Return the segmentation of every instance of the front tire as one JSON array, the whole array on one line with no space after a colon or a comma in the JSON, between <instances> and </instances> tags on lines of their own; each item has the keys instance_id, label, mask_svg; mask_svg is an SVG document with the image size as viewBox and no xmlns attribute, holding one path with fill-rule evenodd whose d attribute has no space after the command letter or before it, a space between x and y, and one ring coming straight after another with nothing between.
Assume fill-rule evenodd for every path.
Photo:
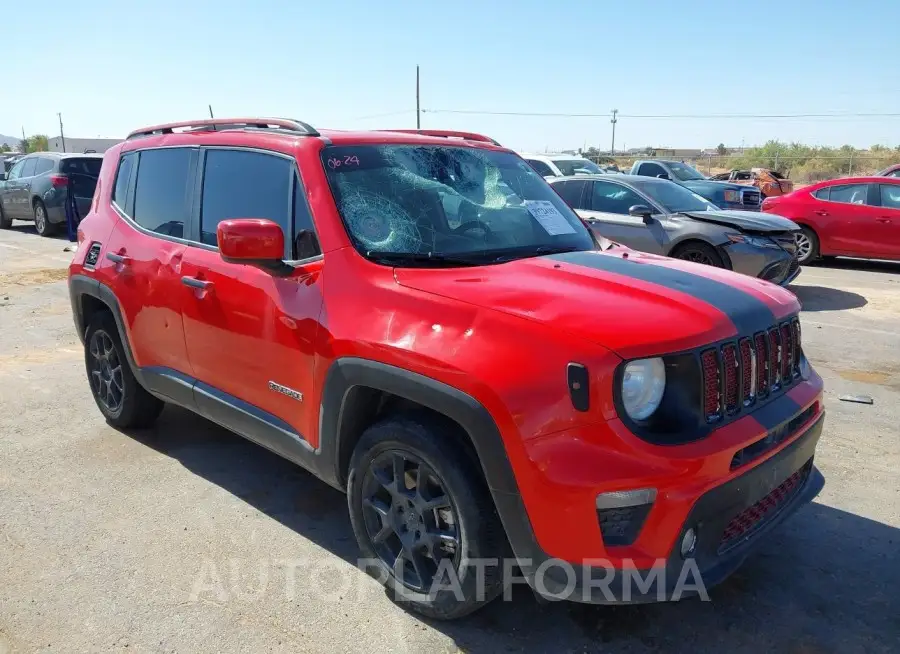
<instances>
[{"instance_id":1,"label":"front tire","mask_svg":"<svg viewBox=\"0 0 900 654\"><path fill-rule=\"evenodd\" d=\"M801 265L809 264L819 258L820 254L818 237L814 231L806 226L801 226L801 232L796 236L797 244L797 252L798 260Z\"/></svg>"},{"instance_id":2,"label":"front tire","mask_svg":"<svg viewBox=\"0 0 900 654\"><path fill-rule=\"evenodd\" d=\"M163 402L150 394L139 384L130 367L113 317L104 311L93 318L88 327L85 339L85 366L92 394L97 405L109 425L119 428L137 428L148 427L154 423L164 406Z\"/></svg>"},{"instance_id":3,"label":"front tire","mask_svg":"<svg viewBox=\"0 0 900 654\"><path fill-rule=\"evenodd\" d=\"M57 227L51 223L50 223L45 206L41 200L35 200L33 207L34 220L35 224L35 228L38 234L43 237L48 237L55 233Z\"/></svg>"},{"instance_id":4,"label":"front tire","mask_svg":"<svg viewBox=\"0 0 900 654\"><path fill-rule=\"evenodd\" d=\"M706 243L698 242L691 242L678 247L671 256L675 258L720 268L726 268L724 261L721 255L716 251L714 247Z\"/></svg>"},{"instance_id":5,"label":"front tire","mask_svg":"<svg viewBox=\"0 0 900 654\"><path fill-rule=\"evenodd\" d=\"M443 423L428 416L390 418L372 426L364 432L352 455L348 485L348 501L352 525L363 557L370 562L367 571L383 583L394 600L427 617L446 620L458 618L475 611L495 598L502 589L502 558L506 550L505 535L479 467L466 452L456 435ZM478 579L473 560L492 559L483 566L483 579Z\"/></svg>"}]
</instances>

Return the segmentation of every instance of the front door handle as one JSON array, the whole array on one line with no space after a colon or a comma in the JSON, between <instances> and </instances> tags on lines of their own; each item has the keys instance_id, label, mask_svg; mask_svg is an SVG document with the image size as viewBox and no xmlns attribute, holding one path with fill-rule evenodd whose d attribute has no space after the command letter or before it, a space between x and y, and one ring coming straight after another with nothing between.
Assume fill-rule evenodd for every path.
<instances>
[{"instance_id":1,"label":"front door handle","mask_svg":"<svg viewBox=\"0 0 900 654\"><path fill-rule=\"evenodd\" d=\"M105 255L107 259L117 264L127 265L131 263L131 258L127 256L115 253L109 252Z\"/></svg>"},{"instance_id":2,"label":"front door handle","mask_svg":"<svg viewBox=\"0 0 900 654\"><path fill-rule=\"evenodd\" d=\"M213 286L213 282L204 280L198 279L194 277L187 276L183 276L181 280L183 284L192 288L203 290L211 290Z\"/></svg>"}]
</instances>

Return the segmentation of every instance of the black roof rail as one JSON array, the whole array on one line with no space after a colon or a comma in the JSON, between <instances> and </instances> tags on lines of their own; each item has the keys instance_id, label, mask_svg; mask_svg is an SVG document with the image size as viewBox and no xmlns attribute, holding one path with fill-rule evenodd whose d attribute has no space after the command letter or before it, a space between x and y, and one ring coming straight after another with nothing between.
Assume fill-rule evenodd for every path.
<instances>
[{"instance_id":1,"label":"black roof rail","mask_svg":"<svg viewBox=\"0 0 900 654\"><path fill-rule=\"evenodd\" d=\"M169 123L142 128L129 133L126 140L148 136L164 134L172 134L177 129L188 131L197 130L216 131L221 128L231 128L266 129L273 128L291 132L296 132L300 135L311 136L320 136L319 132L307 123L297 120L278 118L229 118L225 119L206 119Z\"/></svg>"}]
</instances>

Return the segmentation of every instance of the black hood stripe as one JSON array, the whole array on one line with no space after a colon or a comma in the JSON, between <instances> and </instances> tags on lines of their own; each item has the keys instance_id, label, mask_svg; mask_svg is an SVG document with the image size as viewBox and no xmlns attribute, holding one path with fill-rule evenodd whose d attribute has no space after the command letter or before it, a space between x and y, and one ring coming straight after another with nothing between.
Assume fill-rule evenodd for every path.
<instances>
[{"instance_id":1,"label":"black hood stripe","mask_svg":"<svg viewBox=\"0 0 900 654\"><path fill-rule=\"evenodd\" d=\"M548 255L544 258L626 276L690 295L720 310L731 320L740 336L749 336L757 332L764 331L776 324L777 320L769 306L757 297L727 284L704 276L650 263L640 263L617 256L583 251Z\"/></svg>"}]
</instances>

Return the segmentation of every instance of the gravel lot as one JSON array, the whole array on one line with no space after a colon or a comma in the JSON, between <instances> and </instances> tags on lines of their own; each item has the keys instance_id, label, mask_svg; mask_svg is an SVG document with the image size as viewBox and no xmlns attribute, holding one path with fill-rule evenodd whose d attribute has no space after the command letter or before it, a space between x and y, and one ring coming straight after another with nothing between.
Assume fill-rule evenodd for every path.
<instances>
[{"instance_id":1,"label":"gravel lot","mask_svg":"<svg viewBox=\"0 0 900 654\"><path fill-rule=\"evenodd\" d=\"M900 646L900 347L900 264L839 261L830 267L805 268L794 288L804 305L804 341L809 357L825 379L828 416L817 459L827 484L818 501L790 519L733 578L711 592L712 601L629 607L588 607L571 604L538 605L527 590L516 589L511 602L497 602L467 620L451 624L426 622L393 605L355 566L356 551L343 496L272 454L180 409L168 407L154 430L125 435L105 425L88 392L80 346L72 324L65 280L65 240L39 238L25 223L0 234L0 651L259 652L335 651L340 652L748 652L896 652ZM874 406L839 402L844 393L871 395Z\"/></svg>"}]
</instances>

